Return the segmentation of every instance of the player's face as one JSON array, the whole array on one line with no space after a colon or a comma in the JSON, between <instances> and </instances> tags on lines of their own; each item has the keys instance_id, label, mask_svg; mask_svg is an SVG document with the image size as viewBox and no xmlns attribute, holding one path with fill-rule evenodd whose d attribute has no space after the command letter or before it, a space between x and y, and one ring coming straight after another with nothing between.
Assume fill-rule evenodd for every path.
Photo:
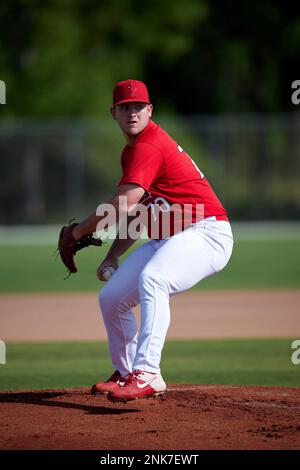
<instances>
[{"instance_id":1,"label":"player's face","mask_svg":"<svg viewBox=\"0 0 300 470\"><path fill-rule=\"evenodd\" d=\"M125 134L129 136L135 136L139 134L147 125L152 115L152 111L153 107L152 104L148 104L139 102L132 102L128 103L124 103L116 106L112 109L112 115L117 121L120 127Z\"/></svg>"}]
</instances>

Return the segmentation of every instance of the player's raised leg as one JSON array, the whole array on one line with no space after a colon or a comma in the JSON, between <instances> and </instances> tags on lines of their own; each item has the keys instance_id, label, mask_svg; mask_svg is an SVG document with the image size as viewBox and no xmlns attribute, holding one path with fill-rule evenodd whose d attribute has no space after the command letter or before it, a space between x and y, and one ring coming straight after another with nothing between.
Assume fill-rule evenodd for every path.
<instances>
[{"instance_id":1,"label":"player's raised leg","mask_svg":"<svg viewBox=\"0 0 300 470\"><path fill-rule=\"evenodd\" d=\"M201 280L221 270L227 263L231 255L233 243L230 226L228 222L207 221L197 225L172 237L168 240L152 241L152 246L156 246L156 251L142 271L139 278L139 289L141 312L141 323L140 334L133 369L137 374L121 388L108 395L109 400L115 401L139 398L143 396L151 396L164 391L165 386L160 374L160 364L161 354L170 321L169 296L187 290ZM140 371L147 372L147 377L141 378Z\"/></svg>"},{"instance_id":2,"label":"player's raised leg","mask_svg":"<svg viewBox=\"0 0 300 470\"><path fill-rule=\"evenodd\" d=\"M193 227L172 237L161 246L158 241L158 249L141 273L139 283L141 314L141 328L136 357L133 365L134 369L146 370L155 373L159 373L161 353L170 321L169 296L187 290L203 279L209 277L222 269L227 264L232 252L233 241L229 222L207 221Z\"/></svg>"}]
</instances>

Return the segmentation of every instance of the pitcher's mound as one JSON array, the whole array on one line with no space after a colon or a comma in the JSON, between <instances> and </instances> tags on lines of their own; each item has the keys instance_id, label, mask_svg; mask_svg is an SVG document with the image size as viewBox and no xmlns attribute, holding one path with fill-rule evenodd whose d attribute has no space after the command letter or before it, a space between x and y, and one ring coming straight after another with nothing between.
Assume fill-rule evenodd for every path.
<instances>
[{"instance_id":1,"label":"pitcher's mound","mask_svg":"<svg viewBox=\"0 0 300 470\"><path fill-rule=\"evenodd\" d=\"M252 387L201 385L180 385L168 385L168 390L162 398L143 399L125 404L113 404L104 396L92 396L87 388L60 390L49 390L22 392L0 392L0 449L96 449L100 450L135 449L168 450L187 449L300 449L300 423L299 419L300 399L300 390L296 388L274 387Z\"/></svg>"}]
</instances>

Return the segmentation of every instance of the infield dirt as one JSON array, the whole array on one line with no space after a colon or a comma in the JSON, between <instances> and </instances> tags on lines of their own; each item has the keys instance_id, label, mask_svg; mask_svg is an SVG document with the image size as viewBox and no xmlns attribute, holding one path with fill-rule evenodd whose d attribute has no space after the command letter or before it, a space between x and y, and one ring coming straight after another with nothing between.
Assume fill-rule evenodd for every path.
<instances>
[{"instance_id":1,"label":"infield dirt","mask_svg":"<svg viewBox=\"0 0 300 470\"><path fill-rule=\"evenodd\" d=\"M87 389L51 390L7 393L0 391L1 439L0 449L96 449L100 450L141 449L274 449L300 449L300 396L299 389L292 388L250 387L199 385L182 385L170 385L163 398L152 398L129 402L125 404L113 404L107 400L106 396L92 396Z\"/></svg>"},{"instance_id":2,"label":"infield dirt","mask_svg":"<svg viewBox=\"0 0 300 470\"><path fill-rule=\"evenodd\" d=\"M92 396L87 388L74 389L13 392L0 392L0 449L90 449L107 450L140 449L300 449L300 389L283 387L247 387L212 385L168 385L167 393L160 399L145 399L124 404L113 404L104 396ZM172 321L168 338L210 337L294 337L300 332L299 313L300 290L281 290L275 291L235 292L190 292L172 299ZM3 295L0 300L1 310L0 326L6 340L21 341L44 340L97 339L106 338L99 316L96 294L41 295Z\"/></svg>"},{"instance_id":3,"label":"infield dirt","mask_svg":"<svg viewBox=\"0 0 300 470\"><path fill-rule=\"evenodd\" d=\"M235 291L190 291L174 296L171 300L171 323L168 333L167 339L208 338L265 338L284 337L295 338L300 335L300 318L299 314L300 298L300 289L277 289L279 290ZM106 340L107 336L99 309L97 292L92 293L28 294L4 294L0 296L0 326L1 338L5 341L72 341Z\"/></svg>"}]
</instances>

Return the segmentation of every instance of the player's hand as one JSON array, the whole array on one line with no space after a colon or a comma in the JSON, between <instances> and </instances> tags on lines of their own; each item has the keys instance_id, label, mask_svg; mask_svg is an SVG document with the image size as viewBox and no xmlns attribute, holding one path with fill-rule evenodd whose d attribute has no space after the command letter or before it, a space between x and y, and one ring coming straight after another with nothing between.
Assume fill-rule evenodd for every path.
<instances>
[{"instance_id":1,"label":"player's hand","mask_svg":"<svg viewBox=\"0 0 300 470\"><path fill-rule=\"evenodd\" d=\"M100 281L105 281L105 280L102 276L102 271L107 267L112 267L116 270L118 267L118 258L114 256L110 255L103 260L97 269L97 276Z\"/></svg>"}]
</instances>

